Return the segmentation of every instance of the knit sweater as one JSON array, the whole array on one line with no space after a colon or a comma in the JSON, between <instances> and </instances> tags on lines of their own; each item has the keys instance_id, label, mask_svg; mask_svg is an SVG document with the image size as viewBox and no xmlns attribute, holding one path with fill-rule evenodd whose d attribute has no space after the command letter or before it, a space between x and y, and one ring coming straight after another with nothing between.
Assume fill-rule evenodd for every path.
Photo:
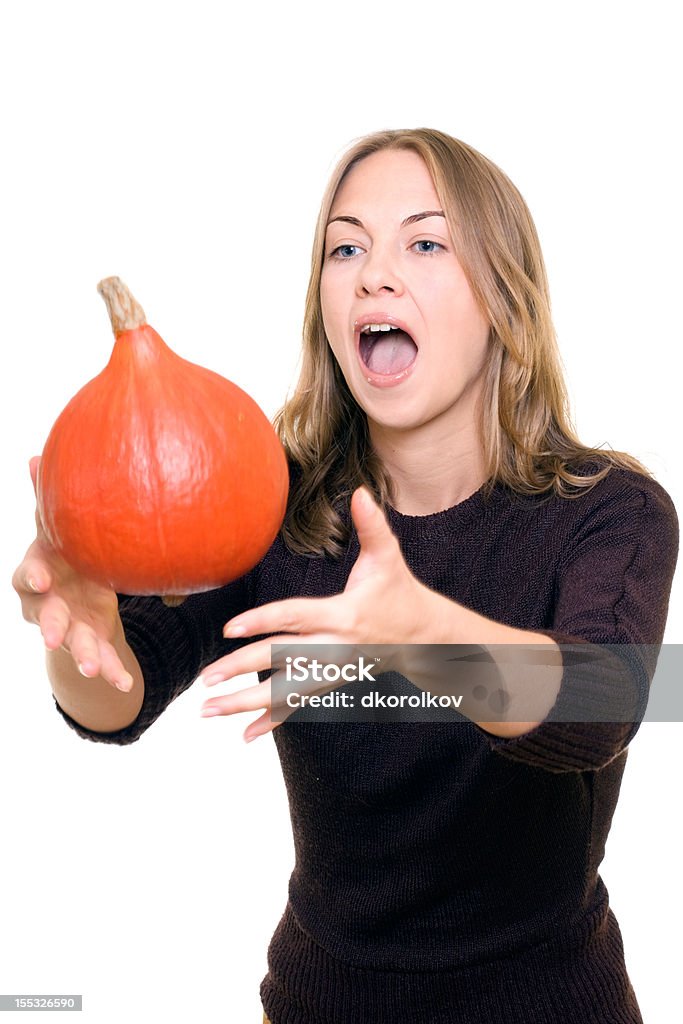
<instances>
[{"instance_id":1,"label":"knit sweater","mask_svg":"<svg viewBox=\"0 0 683 1024\"><path fill-rule=\"evenodd\" d=\"M261 999L272 1024L581 1024L636 1024L642 1020L625 964L621 934L599 872L627 757L638 722L557 721L552 714L524 736L501 739L468 720L435 722L304 722L293 715L273 730L288 795L295 851L288 901L270 943ZM657 482L630 471L613 469L603 481L577 499L523 497L498 484L488 499L482 489L450 509L427 516L407 516L390 509L387 516L411 570L425 585L495 621L553 637L558 643L661 645L678 548L678 520L670 496ZM156 599L119 597L125 633L143 668L145 699L137 719L125 729L105 734L88 731L57 708L79 735L98 742L134 743L208 663L249 640L227 642L222 637L222 624L243 609L294 596L323 596L341 593L360 550L355 530L340 559L292 554L279 537L254 571L227 587L191 597L174 609ZM655 663L646 659L632 668L645 702ZM573 675L564 667L557 705L571 693Z\"/></svg>"}]
</instances>

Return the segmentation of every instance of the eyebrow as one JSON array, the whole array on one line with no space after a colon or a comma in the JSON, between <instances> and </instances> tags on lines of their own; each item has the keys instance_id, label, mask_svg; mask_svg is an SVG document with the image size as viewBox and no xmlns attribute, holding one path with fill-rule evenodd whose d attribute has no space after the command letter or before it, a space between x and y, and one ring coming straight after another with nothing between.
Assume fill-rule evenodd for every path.
<instances>
[{"instance_id":1,"label":"eyebrow","mask_svg":"<svg viewBox=\"0 0 683 1024\"><path fill-rule=\"evenodd\" d=\"M411 215L401 222L401 228L431 217L445 217L444 211L439 210L425 211ZM349 223L359 227L364 228L363 224L359 219L349 215L340 215L329 220L327 226L337 221Z\"/></svg>"}]
</instances>

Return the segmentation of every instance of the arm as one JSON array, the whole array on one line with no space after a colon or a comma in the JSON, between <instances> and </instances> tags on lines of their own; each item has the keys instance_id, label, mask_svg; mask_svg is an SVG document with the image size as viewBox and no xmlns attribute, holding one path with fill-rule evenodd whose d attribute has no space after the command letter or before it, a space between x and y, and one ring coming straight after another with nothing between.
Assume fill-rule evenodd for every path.
<instances>
[{"instance_id":1,"label":"arm","mask_svg":"<svg viewBox=\"0 0 683 1024\"><path fill-rule=\"evenodd\" d=\"M94 741L124 744L135 741L177 696L190 685L203 665L238 645L224 642L220 632L226 615L235 614L249 606L251 573L225 588L190 597L178 608L168 608L157 598L118 597L111 588L100 586L78 575L51 547L36 511L36 537L13 576L13 585L21 600L24 619L39 626L47 652L47 670L58 711L78 734ZM30 461L34 487L39 458Z\"/></svg>"},{"instance_id":2,"label":"arm","mask_svg":"<svg viewBox=\"0 0 683 1024\"><path fill-rule=\"evenodd\" d=\"M677 559L679 538L678 519L671 498L659 484L645 477L616 475L611 489L582 526L559 567L556 584L556 599L552 627L537 631L562 646L563 674L557 700L546 720L520 737L491 737L492 749L511 759L555 772L599 769L623 752L637 732L645 710L666 623L670 591Z\"/></svg>"},{"instance_id":3,"label":"arm","mask_svg":"<svg viewBox=\"0 0 683 1024\"><path fill-rule=\"evenodd\" d=\"M226 624L227 637L269 635L209 667L202 677L208 685L243 673L270 669L271 646L291 643L352 645L364 651L378 645L397 648L399 657L412 645L452 644L485 647L499 688L510 700L507 711L492 724L486 712L478 713L476 686L472 684L469 670L462 675L466 702L458 709L486 733L491 745L500 754L549 771L580 771L600 768L625 749L641 719L663 634L678 545L678 520L670 498L657 482L631 474L615 475L608 488L575 500L586 502L557 573L553 627L525 631L494 622L425 587L410 572L382 512L360 488L351 502L361 550L343 593L328 598L295 598L255 608ZM206 714L231 714L266 707L267 711L246 730L245 737L252 738L276 727L270 712L271 687L268 683L207 701ZM425 689L434 689L434 668L409 662L390 666ZM541 677L531 678L526 663L529 645L539 645ZM534 715L520 715L532 695ZM522 660L514 658L517 646Z\"/></svg>"},{"instance_id":4,"label":"arm","mask_svg":"<svg viewBox=\"0 0 683 1024\"><path fill-rule=\"evenodd\" d=\"M362 487L352 499L352 514L362 548L342 594L324 598L294 598L254 608L226 624L225 635L234 638L263 634L267 637L209 666L202 678L208 686L243 673L271 669L271 647L299 642L308 645L342 645L366 652L381 648L383 671L397 671L423 690L463 694L457 711L498 735L514 736L534 728L556 700L562 672L560 651L552 638L500 624L470 610L422 584L408 569L397 541L379 508ZM276 680L212 700L205 707L204 714L229 714L275 704L280 722L287 690ZM444 666L443 658L461 645L471 649L474 644L487 651L486 663L475 676L470 662ZM509 700L504 713L491 723L493 708L476 695L482 676ZM270 709L244 733L250 739L277 726ZM527 651L530 643L545 649L539 671L530 675ZM537 717L532 720L521 716L531 705ZM441 645L449 649L442 656Z\"/></svg>"},{"instance_id":5,"label":"arm","mask_svg":"<svg viewBox=\"0 0 683 1024\"><path fill-rule=\"evenodd\" d=\"M46 649L47 673L55 695L73 717L73 721L86 729L108 731L127 726L138 714L144 698L144 683L140 666L125 637L114 591L79 576L54 550L47 539L39 514L36 509L36 537L13 576L13 585L21 600L24 619L39 626ZM34 487L39 459L35 458L30 462Z\"/></svg>"},{"instance_id":6,"label":"arm","mask_svg":"<svg viewBox=\"0 0 683 1024\"><path fill-rule=\"evenodd\" d=\"M492 620L426 587L422 596L420 617L426 626L416 645L402 647L404 664L398 670L419 688L432 692L463 693L464 702L459 710L487 732L498 737L517 737L536 728L555 704L560 688L563 672L562 656L558 645L552 637L542 633L515 628ZM448 652L451 648L455 657L447 667L448 675L431 650L434 646ZM474 661L457 658L459 644L466 653L474 643L480 648L483 656ZM533 657L532 664L529 653L530 644L546 649ZM487 711L496 711L496 721L483 721ZM534 714L534 721L524 720L529 713ZM425 656L422 645L431 649ZM483 697L476 696L479 689Z\"/></svg>"},{"instance_id":7,"label":"arm","mask_svg":"<svg viewBox=\"0 0 683 1024\"><path fill-rule=\"evenodd\" d=\"M46 653L47 671L57 706L66 713L72 721L87 731L109 733L128 727L137 717L144 701L144 680L138 660L126 640L122 622L117 614L112 645L121 663L132 681L129 691L115 689L100 673L95 677L86 677L78 668L72 655L62 646Z\"/></svg>"},{"instance_id":8,"label":"arm","mask_svg":"<svg viewBox=\"0 0 683 1024\"><path fill-rule=\"evenodd\" d=\"M131 701L131 714L125 722L123 712L117 721L111 716L106 727L95 728L83 720L80 707L75 707L76 715L63 702L55 689L56 707L64 719L82 738L120 745L135 742L177 697L190 687L205 664L230 652L241 644L222 639L222 628L226 614L237 614L251 604L253 572L225 587L190 596L178 607L167 607L159 598L119 596L119 612L123 637L123 658L128 650L139 674L138 696ZM129 696L136 694L135 681ZM83 680L88 685L94 680Z\"/></svg>"}]
</instances>

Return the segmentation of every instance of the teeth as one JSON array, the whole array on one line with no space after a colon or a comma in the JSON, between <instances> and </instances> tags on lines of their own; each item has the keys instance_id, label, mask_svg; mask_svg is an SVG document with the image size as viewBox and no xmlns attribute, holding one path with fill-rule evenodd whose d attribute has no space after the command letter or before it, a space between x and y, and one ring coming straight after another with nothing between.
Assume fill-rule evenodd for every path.
<instances>
[{"instance_id":1,"label":"teeth","mask_svg":"<svg viewBox=\"0 0 683 1024\"><path fill-rule=\"evenodd\" d=\"M398 328L392 325L385 323L373 323L365 325L361 330L361 333L365 334L383 331L398 330Z\"/></svg>"}]
</instances>

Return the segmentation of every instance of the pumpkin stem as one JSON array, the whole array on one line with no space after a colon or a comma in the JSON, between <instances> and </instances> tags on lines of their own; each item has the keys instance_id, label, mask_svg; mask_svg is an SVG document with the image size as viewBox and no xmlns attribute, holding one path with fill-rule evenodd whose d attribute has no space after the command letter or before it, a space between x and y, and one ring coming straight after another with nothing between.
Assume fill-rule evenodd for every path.
<instances>
[{"instance_id":1,"label":"pumpkin stem","mask_svg":"<svg viewBox=\"0 0 683 1024\"><path fill-rule=\"evenodd\" d=\"M114 276L101 280L97 287L98 292L104 299L111 322L114 333L130 330L143 326L146 322L146 317L142 308L119 277Z\"/></svg>"}]
</instances>

